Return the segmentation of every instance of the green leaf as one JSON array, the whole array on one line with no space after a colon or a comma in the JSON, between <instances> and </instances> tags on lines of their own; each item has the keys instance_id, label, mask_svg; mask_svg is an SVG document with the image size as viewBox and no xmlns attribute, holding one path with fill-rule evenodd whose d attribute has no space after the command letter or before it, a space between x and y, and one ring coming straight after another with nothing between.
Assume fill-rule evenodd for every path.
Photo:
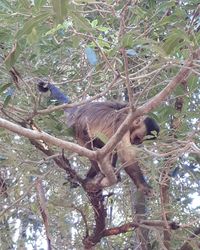
<instances>
[{"instance_id":1,"label":"green leaf","mask_svg":"<svg viewBox=\"0 0 200 250\"><path fill-rule=\"evenodd\" d=\"M8 2L10 1L5 0L1 0L0 3L0 8L3 9L7 10L11 12L13 12L13 9L10 3Z\"/></svg>"},{"instance_id":2,"label":"green leaf","mask_svg":"<svg viewBox=\"0 0 200 250\"><path fill-rule=\"evenodd\" d=\"M93 30L88 20L79 14L74 12L70 12L69 14L72 18L77 29L80 30L87 31L91 31Z\"/></svg>"},{"instance_id":3,"label":"green leaf","mask_svg":"<svg viewBox=\"0 0 200 250\"><path fill-rule=\"evenodd\" d=\"M191 75L188 80L188 84L189 90L191 93L194 92L198 87L199 89L199 77L196 75Z\"/></svg>"},{"instance_id":4,"label":"green leaf","mask_svg":"<svg viewBox=\"0 0 200 250\"><path fill-rule=\"evenodd\" d=\"M5 108L9 103L12 97L12 95L11 97L10 95L6 97L4 101L3 107Z\"/></svg>"},{"instance_id":5,"label":"green leaf","mask_svg":"<svg viewBox=\"0 0 200 250\"><path fill-rule=\"evenodd\" d=\"M150 8L154 8L156 5L156 0L148 0L149 6Z\"/></svg>"},{"instance_id":6,"label":"green leaf","mask_svg":"<svg viewBox=\"0 0 200 250\"><path fill-rule=\"evenodd\" d=\"M185 94L185 90L183 86L184 85L178 85L174 91L175 96L185 95L183 94Z\"/></svg>"},{"instance_id":7,"label":"green leaf","mask_svg":"<svg viewBox=\"0 0 200 250\"><path fill-rule=\"evenodd\" d=\"M11 83L5 83L7 84L0 85L0 94L3 92L13 84Z\"/></svg>"},{"instance_id":8,"label":"green leaf","mask_svg":"<svg viewBox=\"0 0 200 250\"><path fill-rule=\"evenodd\" d=\"M73 136L75 136L75 132L73 128L68 128L64 131L66 131L65 134L67 136L75 137Z\"/></svg>"},{"instance_id":9,"label":"green leaf","mask_svg":"<svg viewBox=\"0 0 200 250\"><path fill-rule=\"evenodd\" d=\"M75 49L76 48L79 46L81 38L80 40L80 36L75 36L73 37L72 38L72 45Z\"/></svg>"},{"instance_id":10,"label":"green leaf","mask_svg":"<svg viewBox=\"0 0 200 250\"><path fill-rule=\"evenodd\" d=\"M0 31L0 42L8 42L8 39L9 41L12 36L10 33L10 30L9 29L5 29L1 28Z\"/></svg>"},{"instance_id":11,"label":"green leaf","mask_svg":"<svg viewBox=\"0 0 200 250\"><path fill-rule=\"evenodd\" d=\"M56 22L57 24L62 23L63 23L65 16L67 13L67 5L68 1L64 0L52 0L53 10L56 18Z\"/></svg>"},{"instance_id":12,"label":"green leaf","mask_svg":"<svg viewBox=\"0 0 200 250\"><path fill-rule=\"evenodd\" d=\"M21 50L19 46L18 42L16 42L13 47L11 51L5 59L5 64L7 69L9 70L15 63L20 54Z\"/></svg>"},{"instance_id":13,"label":"green leaf","mask_svg":"<svg viewBox=\"0 0 200 250\"><path fill-rule=\"evenodd\" d=\"M121 42L123 47L126 48L132 48L132 47L134 44L134 34L133 32L130 32L126 33L124 36L123 34L122 40Z\"/></svg>"},{"instance_id":14,"label":"green leaf","mask_svg":"<svg viewBox=\"0 0 200 250\"><path fill-rule=\"evenodd\" d=\"M169 54L173 52L173 51L179 49L182 45L183 47L183 43L191 44L191 42L187 34L182 30L176 29L175 31L174 29L166 40L163 45L163 48L167 54Z\"/></svg>"},{"instance_id":15,"label":"green leaf","mask_svg":"<svg viewBox=\"0 0 200 250\"><path fill-rule=\"evenodd\" d=\"M35 7L38 9L39 9L48 1L46 0L34 0Z\"/></svg>"},{"instance_id":16,"label":"green leaf","mask_svg":"<svg viewBox=\"0 0 200 250\"><path fill-rule=\"evenodd\" d=\"M158 120L160 123L164 121L168 120L168 118L169 116L174 114L175 112L175 111L174 107L168 106L164 107L163 109L163 106L160 112L159 113L158 118L159 118Z\"/></svg>"},{"instance_id":17,"label":"green leaf","mask_svg":"<svg viewBox=\"0 0 200 250\"><path fill-rule=\"evenodd\" d=\"M162 47L160 47L160 45L155 44L157 43L150 43L149 46L151 49L152 50L154 51L161 56L164 57L166 56L166 53Z\"/></svg>"},{"instance_id":18,"label":"green leaf","mask_svg":"<svg viewBox=\"0 0 200 250\"><path fill-rule=\"evenodd\" d=\"M175 23L179 21L180 20L176 17L178 16L172 15L168 16L165 16L163 19L162 18L160 22L158 22L157 26L163 26L167 24L168 24L172 25L170 24Z\"/></svg>"},{"instance_id":19,"label":"green leaf","mask_svg":"<svg viewBox=\"0 0 200 250\"><path fill-rule=\"evenodd\" d=\"M34 26L32 30L32 31L27 37L28 42L31 44L33 44L37 42L38 40L38 35L36 30Z\"/></svg>"},{"instance_id":20,"label":"green leaf","mask_svg":"<svg viewBox=\"0 0 200 250\"><path fill-rule=\"evenodd\" d=\"M96 19L92 21L91 24L92 28L96 28L98 23L98 20Z\"/></svg>"},{"instance_id":21,"label":"green leaf","mask_svg":"<svg viewBox=\"0 0 200 250\"><path fill-rule=\"evenodd\" d=\"M93 4L97 3L98 5L98 1L92 0L77 0L74 2L79 3L93 3Z\"/></svg>"},{"instance_id":22,"label":"green leaf","mask_svg":"<svg viewBox=\"0 0 200 250\"><path fill-rule=\"evenodd\" d=\"M97 30L104 32L108 32L109 30L109 28L103 26L99 26L98 28L97 26Z\"/></svg>"},{"instance_id":23,"label":"green leaf","mask_svg":"<svg viewBox=\"0 0 200 250\"><path fill-rule=\"evenodd\" d=\"M51 14L48 12L39 12L42 14L36 15L38 16L32 18L28 21L25 24L22 29L17 32L16 37L16 38L20 38L24 35L31 33L33 28L39 24L46 19L47 19L47 17Z\"/></svg>"},{"instance_id":24,"label":"green leaf","mask_svg":"<svg viewBox=\"0 0 200 250\"><path fill-rule=\"evenodd\" d=\"M59 24L55 27L49 30L45 35L45 36L49 35L53 35L58 32L62 30L64 32L66 32L68 29L72 24L72 22L70 21L65 21L61 24Z\"/></svg>"},{"instance_id":25,"label":"green leaf","mask_svg":"<svg viewBox=\"0 0 200 250\"><path fill-rule=\"evenodd\" d=\"M176 5L176 1L174 0L170 1L164 1L163 3L159 4L158 9L158 11L165 11L175 6Z\"/></svg>"},{"instance_id":26,"label":"green leaf","mask_svg":"<svg viewBox=\"0 0 200 250\"><path fill-rule=\"evenodd\" d=\"M110 48L110 44L109 43L104 40L106 39L102 39L104 38L100 35L98 38L98 44L103 48L111 49Z\"/></svg>"},{"instance_id":27,"label":"green leaf","mask_svg":"<svg viewBox=\"0 0 200 250\"><path fill-rule=\"evenodd\" d=\"M30 2L27 0L20 0L20 3L25 9L29 9L30 7Z\"/></svg>"},{"instance_id":28,"label":"green leaf","mask_svg":"<svg viewBox=\"0 0 200 250\"><path fill-rule=\"evenodd\" d=\"M138 17L143 18L146 16L147 16L147 12L141 8L137 5L138 6L134 6L134 10L135 14L137 17L138 19Z\"/></svg>"}]
</instances>

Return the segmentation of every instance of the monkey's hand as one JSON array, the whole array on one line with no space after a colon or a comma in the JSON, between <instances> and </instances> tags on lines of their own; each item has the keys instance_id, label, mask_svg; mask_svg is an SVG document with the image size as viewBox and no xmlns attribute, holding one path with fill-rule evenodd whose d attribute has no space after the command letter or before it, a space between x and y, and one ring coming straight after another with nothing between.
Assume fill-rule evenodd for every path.
<instances>
[{"instance_id":1,"label":"monkey's hand","mask_svg":"<svg viewBox=\"0 0 200 250\"><path fill-rule=\"evenodd\" d=\"M95 193L102 190L102 185L100 184L103 178L104 180L105 176L100 172L98 172L95 177L91 178L93 179L87 178L86 177L84 185L85 189L89 192L93 192Z\"/></svg>"},{"instance_id":2,"label":"monkey's hand","mask_svg":"<svg viewBox=\"0 0 200 250\"><path fill-rule=\"evenodd\" d=\"M145 195L148 197L150 197L154 196L154 193L152 187L147 184L148 183L142 183L144 184L140 184L138 188L138 191L140 191Z\"/></svg>"}]
</instances>

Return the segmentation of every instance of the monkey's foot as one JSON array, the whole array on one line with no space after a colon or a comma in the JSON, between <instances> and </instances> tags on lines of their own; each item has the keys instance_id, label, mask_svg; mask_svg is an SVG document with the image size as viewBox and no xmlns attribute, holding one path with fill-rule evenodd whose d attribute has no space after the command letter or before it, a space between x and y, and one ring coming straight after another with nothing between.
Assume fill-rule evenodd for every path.
<instances>
[{"instance_id":1,"label":"monkey's foot","mask_svg":"<svg viewBox=\"0 0 200 250\"><path fill-rule=\"evenodd\" d=\"M85 189L89 192L93 192L95 193L103 189L102 188L101 182L103 178L104 180L104 176L100 171L94 178L90 179L86 178L85 181L84 185Z\"/></svg>"},{"instance_id":2,"label":"monkey's foot","mask_svg":"<svg viewBox=\"0 0 200 250\"><path fill-rule=\"evenodd\" d=\"M145 195L148 197L150 197L154 196L154 193L152 188L148 185L142 185L137 189L140 191Z\"/></svg>"}]
</instances>

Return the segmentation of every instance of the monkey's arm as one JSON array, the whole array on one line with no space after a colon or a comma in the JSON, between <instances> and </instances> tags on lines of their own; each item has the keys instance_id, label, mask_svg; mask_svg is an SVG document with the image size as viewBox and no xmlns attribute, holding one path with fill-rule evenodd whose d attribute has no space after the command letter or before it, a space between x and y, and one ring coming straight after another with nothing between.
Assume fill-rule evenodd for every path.
<instances>
[{"instance_id":1,"label":"monkey's arm","mask_svg":"<svg viewBox=\"0 0 200 250\"><path fill-rule=\"evenodd\" d=\"M131 178L138 189L147 195L151 194L152 192L151 188L147 183L145 180L144 176L140 167L139 166L138 162L136 159L136 152L133 145L131 144L130 139L130 132L128 131L124 136L119 144L117 149L118 155L122 164L123 164L124 169L129 176Z\"/></svg>"}]
</instances>

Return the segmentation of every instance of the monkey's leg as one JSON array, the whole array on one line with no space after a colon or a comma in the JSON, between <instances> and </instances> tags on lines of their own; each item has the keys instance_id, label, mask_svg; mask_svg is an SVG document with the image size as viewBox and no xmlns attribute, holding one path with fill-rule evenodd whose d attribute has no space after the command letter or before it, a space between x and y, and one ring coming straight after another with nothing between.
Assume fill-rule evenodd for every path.
<instances>
[{"instance_id":1,"label":"monkey's leg","mask_svg":"<svg viewBox=\"0 0 200 250\"><path fill-rule=\"evenodd\" d=\"M90 160L91 164L91 166L86 175L86 179L93 178L97 175L100 171L98 164L96 161ZM104 144L101 140L97 138L92 141L91 140L89 137L87 138L89 142L87 143L86 144L86 148L91 149L89 150L94 150L94 148L101 148L105 145ZM83 145L85 141L84 140L83 138Z\"/></svg>"},{"instance_id":2,"label":"monkey's leg","mask_svg":"<svg viewBox=\"0 0 200 250\"><path fill-rule=\"evenodd\" d=\"M113 171L116 165L117 160L117 156L116 152L113 156L109 155L103 162L102 161L100 167L99 164L95 161L91 161L91 167L89 170L85 179L85 187L88 191L92 192L96 192L100 190L104 187L110 186L120 180L120 175L114 176L113 181L111 184L107 177L110 173L112 177L112 174L115 175ZM105 168L109 169L105 171L109 171L108 172L104 172L105 170ZM109 164L111 166L108 168Z\"/></svg>"},{"instance_id":3,"label":"monkey's leg","mask_svg":"<svg viewBox=\"0 0 200 250\"><path fill-rule=\"evenodd\" d=\"M100 164L96 161L91 160L91 166L89 170L86 175L85 182L85 187L90 191L96 192L99 189L101 189L106 186L109 186L120 180L120 178L119 173L116 178L114 171L115 166L116 167L117 158L117 154L115 153L113 154L109 154ZM88 141L90 142L85 144L88 149L101 148L105 145L104 144L100 139L97 138L92 141ZM110 182L107 177L112 178ZM84 138L83 137L82 143L84 142Z\"/></svg>"},{"instance_id":4,"label":"monkey's leg","mask_svg":"<svg viewBox=\"0 0 200 250\"><path fill-rule=\"evenodd\" d=\"M97 162L92 160L90 160L91 164L91 166L86 175L86 179L90 179L95 177L96 176L99 171L100 173L100 170Z\"/></svg>"},{"instance_id":5,"label":"monkey's leg","mask_svg":"<svg viewBox=\"0 0 200 250\"><path fill-rule=\"evenodd\" d=\"M100 173L100 169L97 162L92 160L90 160L91 164L91 166L86 175L86 179L90 178L94 178L98 173L99 171ZM111 158L113 168L116 168L117 156L116 152L115 154L112 155ZM119 172L117 176L120 181L120 175Z\"/></svg>"},{"instance_id":6,"label":"monkey's leg","mask_svg":"<svg viewBox=\"0 0 200 250\"><path fill-rule=\"evenodd\" d=\"M91 164L91 166L86 175L86 178L93 178L99 173L100 169L97 162L92 160L90 160ZM91 142L91 140L88 144L87 142L87 146L86 147L91 150L95 148L101 148L105 145L100 139L96 138ZM117 167L116 166L117 158L117 154L115 153L116 154L111 154L111 159L113 168Z\"/></svg>"},{"instance_id":7,"label":"monkey's leg","mask_svg":"<svg viewBox=\"0 0 200 250\"><path fill-rule=\"evenodd\" d=\"M136 152L133 145L131 144L130 139L130 134L131 133L127 132L119 144L117 149L120 160L124 167L124 169L133 181L137 188L144 193L144 194L149 195L152 193L152 190L145 180L144 176L140 167L136 159Z\"/></svg>"},{"instance_id":8,"label":"monkey's leg","mask_svg":"<svg viewBox=\"0 0 200 250\"><path fill-rule=\"evenodd\" d=\"M152 189L148 184L145 179L143 174L138 164L138 162L136 162L131 165L125 166L125 168L124 169L129 176L131 178L138 189L138 190L142 191L145 195L151 195L152 193Z\"/></svg>"}]
</instances>

